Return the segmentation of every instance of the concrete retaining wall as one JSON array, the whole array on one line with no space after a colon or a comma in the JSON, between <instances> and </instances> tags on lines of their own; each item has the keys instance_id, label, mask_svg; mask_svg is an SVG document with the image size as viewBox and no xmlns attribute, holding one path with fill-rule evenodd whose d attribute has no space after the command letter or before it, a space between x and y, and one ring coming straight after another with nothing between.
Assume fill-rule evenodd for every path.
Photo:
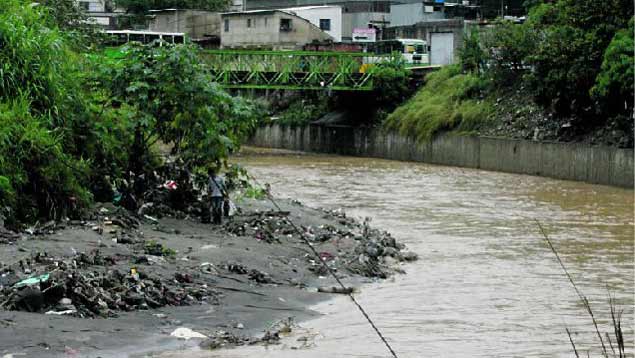
<instances>
[{"instance_id":1,"label":"concrete retaining wall","mask_svg":"<svg viewBox=\"0 0 635 358\"><path fill-rule=\"evenodd\" d=\"M345 126L326 126L310 125L296 128L273 125L259 128L251 140L251 144L257 146L305 151L390 159L475 168L487 170L534 175L632 188L634 184L634 154L632 149L625 149L577 144L554 143L484 137L444 135L426 143L417 143L412 139L393 133L386 133L376 129L356 128Z\"/></svg>"}]
</instances>

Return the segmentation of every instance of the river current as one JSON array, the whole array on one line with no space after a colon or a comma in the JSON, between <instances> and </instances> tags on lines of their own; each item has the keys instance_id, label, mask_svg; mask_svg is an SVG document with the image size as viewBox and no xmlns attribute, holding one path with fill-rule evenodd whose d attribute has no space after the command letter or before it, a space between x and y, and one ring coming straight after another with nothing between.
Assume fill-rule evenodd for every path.
<instances>
[{"instance_id":1,"label":"river current","mask_svg":"<svg viewBox=\"0 0 635 358\"><path fill-rule=\"evenodd\" d=\"M622 318L629 357L633 356L634 293L634 196L631 190L537 177L442 166L364 158L294 153L254 149L236 159L262 182L270 183L275 196L298 199L308 206L344 209L349 215L359 218L371 217L374 226L387 230L420 256L417 262L402 267L408 272L383 282L364 285L356 297L374 319L400 357L574 357L565 326L573 332L572 337L582 356L600 357L599 343L590 318L541 235L535 219L542 224L582 293L588 297L602 332L611 332L608 294L615 296L618 307L625 311ZM302 330L276 347L245 347L217 353L221 357L390 357L389 353L353 305L344 295L313 307L324 315L317 319L301 323Z\"/></svg>"}]
</instances>

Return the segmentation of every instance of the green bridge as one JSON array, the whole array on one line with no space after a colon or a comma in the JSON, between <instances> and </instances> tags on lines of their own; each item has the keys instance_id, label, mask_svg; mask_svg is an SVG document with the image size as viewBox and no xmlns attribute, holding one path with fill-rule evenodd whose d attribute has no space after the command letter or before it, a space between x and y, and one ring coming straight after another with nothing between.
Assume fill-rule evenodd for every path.
<instances>
[{"instance_id":1,"label":"green bridge","mask_svg":"<svg viewBox=\"0 0 635 358\"><path fill-rule=\"evenodd\" d=\"M385 56L363 53L302 51L269 51L229 50L208 50L203 53L204 60L209 66L214 80L226 88L269 89L304 90L324 90L367 91L373 89L373 77L377 70L395 59L392 55Z\"/></svg>"},{"instance_id":2,"label":"green bridge","mask_svg":"<svg viewBox=\"0 0 635 358\"><path fill-rule=\"evenodd\" d=\"M400 54L388 55L382 55L354 52L287 51L247 50L205 50L201 52L202 59L208 66L214 82L218 83L224 88L247 89L315 90L354 91L369 91L373 89L373 81L376 74L382 67L390 65L399 58ZM417 67L411 67L411 78L415 80L439 67L422 65ZM122 48L107 48L106 55L110 58L115 59L123 57Z\"/></svg>"}]
</instances>

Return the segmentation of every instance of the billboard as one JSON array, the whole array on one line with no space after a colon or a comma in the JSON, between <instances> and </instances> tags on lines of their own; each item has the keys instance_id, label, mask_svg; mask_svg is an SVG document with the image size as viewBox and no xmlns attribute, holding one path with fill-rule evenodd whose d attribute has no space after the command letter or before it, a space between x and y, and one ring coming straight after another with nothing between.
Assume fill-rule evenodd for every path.
<instances>
[{"instance_id":1,"label":"billboard","mask_svg":"<svg viewBox=\"0 0 635 358\"><path fill-rule=\"evenodd\" d=\"M372 28L354 28L352 34L352 41L355 42L375 42L376 40L376 29Z\"/></svg>"}]
</instances>

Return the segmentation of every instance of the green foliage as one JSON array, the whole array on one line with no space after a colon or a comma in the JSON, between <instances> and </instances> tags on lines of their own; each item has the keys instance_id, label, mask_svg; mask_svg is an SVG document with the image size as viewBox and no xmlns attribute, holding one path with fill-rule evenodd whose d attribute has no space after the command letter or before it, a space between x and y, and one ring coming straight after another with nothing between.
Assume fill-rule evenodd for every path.
<instances>
[{"instance_id":1,"label":"green foliage","mask_svg":"<svg viewBox=\"0 0 635 358\"><path fill-rule=\"evenodd\" d=\"M536 40L534 33L528 26L520 25L507 21L498 21L493 29L483 34L483 42L484 46L487 50L487 57L489 64L489 68L486 74L491 79L500 86L504 86L509 85L516 81L525 73L528 66L528 56L535 52Z\"/></svg>"},{"instance_id":2,"label":"green foliage","mask_svg":"<svg viewBox=\"0 0 635 358\"><path fill-rule=\"evenodd\" d=\"M604 53L601 70L596 79L596 83L591 91L592 95L600 104L603 110L607 112L620 112L623 110L628 113L632 112L633 108L633 93L635 93L634 80L634 71L635 61L634 54L635 44L633 34L634 21L631 20L628 27L617 32Z\"/></svg>"},{"instance_id":3,"label":"green foliage","mask_svg":"<svg viewBox=\"0 0 635 358\"><path fill-rule=\"evenodd\" d=\"M328 98L319 94L315 96L301 96L290 103L288 107L277 114L276 118L271 120L277 124L288 126L298 126L310 123L321 118L323 116L329 111Z\"/></svg>"},{"instance_id":4,"label":"green foliage","mask_svg":"<svg viewBox=\"0 0 635 358\"><path fill-rule=\"evenodd\" d=\"M52 21L47 16L45 8L17 0L7 0L0 3L0 173L2 180L0 197L3 201L9 223L19 220L33 220L43 217L60 217L83 205L91 198L83 185L87 180L87 163L81 159L84 152L82 142L90 140L87 129L91 124L84 115L84 107L79 86L74 81L80 68L75 57L65 45L64 37L58 30L45 27Z\"/></svg>"},{"instance_id":5,"label":"green foliage","mask_svg":"<svg viewBox=\"0 0 635 358\"><path fill-rule=\"evenodd\" d=\"M73 92L77 87L72 84L71 79L73 71L72 62L66 60L71 56L65 45L63 37L58 30L47 28L44 24L48 21L40 9L34 9L17 0L4 0L0 4L0 99L14 99L23 95L27 97L30 102L32 111L39 114L50 114L59 120L66 113L73 99L78 94Z\"/></svg>"},{"instance_id":6,"label":"green foliage","mask_svg":"<svg viewBox=\"0 0 635 358\"><path fill-rule=\"evenodd\" d=\"M76 49L81 50L86 50L97 45L102 40L103 35L97 26L91 22L86 12L79 7L79 2L75 0L43 0L38 2L40 6L44 6L48 15L47 18L49 27L61 29L64 35L69 39L68 43Z\"/></svg>"},{"instance_id":7,"label":"green foliage","mask_svg":"<svg viewBox=\"0 0 635 358\"><path fill-rule=\"evenodd\" d=\"M170 8L185 9L193 9L215 11L219 11L226 10L230 3L228 0L116 0L116 5L125 8L129 13L144 14L153 9L166 9Z\"/></svg>"},{"instance_id":8,"label":"green foliage","mask_svg":"<svg viewBox=\"0 0 635 358\"><path fill-rule=\"evenodd\" d=\"M397 59L378 67L374 69L373 86L373 96L376 107L388 108L390 110L394 109L397 105L404 101L409 92L408 83L409 73L402 58L397 56Z\"/></svg>"},{"instance_id":9,"label":"green foliage","mask_svg":"<svg viewBox=\"0 0 635 358\"><path fill-rule=\"evenodd\" d=\"M388 130L398 130L402 135L414 136L420 141L430 140L434 135L443 130L474 131L487 120L492 110L490 103L485 100L471 99L480 97L486 88L486 83L476 75L461 73L459 66L447 66L437 72L430 74L427 82L417 93L414 97L390 114L384 124Z\"/></svg>"},{"instance_id":10,"label":"green foliage","mask_svg":"<svg viewBox=\"0 0 635 358\"><path fill-rule=\"evenodd\" d=\"M477 28L472 28L468 33L464 34L464 42L459 54L461 65L464 71L469 72L480 73L483 68L486 57L485 51L482 49L479 33Z\"/></svg>"},{"instance_id":11,"label":"green foliage","mask_svg":"<svg viewBox=\"0 0 635 358\"><path fill-rule=\"evenodd\" d=\"M528 21L524 26L531 30L537 40L535 50L527 57L534 70L527 78L533 89L537 100L546 106L550 106L560 115L576 115L582 119L593 119L597 118L590 95L590 91L594 84L600 70L605 50L619 28L625 28L627 23L633 15L632 3L622 0L614 0L606 2L599 2L592 0L561 0L552 4L542 4L532 9Z\"/></svg>"},{"instance_id":12,"label":"green foliage","mask_svg":"<svg viewBox=\"0 0 635 358\"><path fill-rule=\"evenodd\" d=\"M34 117L29 110L29 103L24 98L15 101L0 103L0 179L0 198L9 207L6 216L11 220L27 220L32 221L42 217L51 217L60 218L90 201L90 195L82 186L88 170L87 163L73 157L64 151L62 143L62 132L48 129L48 118L42 116Z\"/></svg>"},{"instance_id":13,"label":"green foliage","mask_svg":"<svg viewBox=\"0 0 635 358\"><path fill-rule=\"evenodd\" d=\"M173 257L176 256L176 251L154 240L150 240L145 243L144 248L144 252L149 255L169 257Z\"/></svg>"},{"instance_id":14,"label":"green foliage","mask_svg":"<svg viewBox=\"0 0 635 358\"><path fill-rule=\"evenodd\" d=\"M124 56L98 74L93 84L96 90L105 89L106 106L117 107L124 104L131 110L129 127L133 129L133 140L130 146L130 157L129 170L138 174L152 170L146 165L151 163L151 145L159 141L172 146L172 153L179 156L188 168L215 166L224 161L229 154L237 150L240 143L256 125L256 108L252 103L240 98L234 98L213 83L205 67L200 63L197 48L191 45L181 45L145 46L133 43L123 49Z\"/></svg>"}]
</instances>

